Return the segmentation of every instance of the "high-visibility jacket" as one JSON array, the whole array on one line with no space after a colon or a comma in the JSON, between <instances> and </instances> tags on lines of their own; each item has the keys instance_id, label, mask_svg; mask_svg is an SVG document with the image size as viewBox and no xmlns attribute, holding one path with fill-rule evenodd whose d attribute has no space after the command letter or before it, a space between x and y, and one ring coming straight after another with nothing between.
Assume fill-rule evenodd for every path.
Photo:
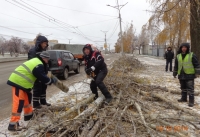
<instances>
[{"instance_id":1,"label":"high-visibility jacket","mask_svg":"<svg viewBox=\"0 0 200 137\"><path fill-rule=\"evenodd\" d=\"M36 58L34 58L32 59L28 61L27 61L15 69L14 71L9 78L9 82L10 81L16 84L17 85L22 87L26 89L32 89L35 81L36 81L36 77L32 74L33 69L37 66L41 64L43 64L40 59Z\"/></svg>"},{"instance_id":2,"label":"high-visibility jacket","mask_svg":"<svg viewBox=\"0 0 200 137\"><path fill-rule=\"evenodd\" d=\"M182 74L181 73L182 68L183 70L186 74L195 74L195 69L192 62L193 53L192 52L188 54L187 54L184 59L183 59L181 54L179 54L177 55L178 65L178 75Z\"/></svg>"}]
</instances>

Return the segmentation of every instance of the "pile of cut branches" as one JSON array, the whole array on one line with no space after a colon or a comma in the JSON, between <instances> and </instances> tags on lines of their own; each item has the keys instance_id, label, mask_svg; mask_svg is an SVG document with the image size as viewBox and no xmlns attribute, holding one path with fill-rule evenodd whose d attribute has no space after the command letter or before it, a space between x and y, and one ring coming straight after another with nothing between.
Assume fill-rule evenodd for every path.
<instances>
[{"instance_id":1,"label":"pile of cut branches","mask_svg":"<svg viewBox=\"0 0 200 137\"><path fill-rule=\"evenodd\" d=\"M173 136L178 137L195 136L199 136L199 129L198 125L200 114L193 110L185 108L178 104L173 98L173 94L163 87L148 85L148 82L130 75L135 72L142 72L146 68L134 57L128 56L124 56L114 62L105 80L105 82L109 90L112 94L114 98L110 104L105 104L103 95L94 101L93 100L94 95L90 95L90 97L81 101L74 105L57 106L40 110L34 120L33 120L28 124L26 133L22 133L21 136L32 136L47 137L51 136L60 137L109 137L113 136L120 137L160 137Z\"/></svg>"}]
</instances>

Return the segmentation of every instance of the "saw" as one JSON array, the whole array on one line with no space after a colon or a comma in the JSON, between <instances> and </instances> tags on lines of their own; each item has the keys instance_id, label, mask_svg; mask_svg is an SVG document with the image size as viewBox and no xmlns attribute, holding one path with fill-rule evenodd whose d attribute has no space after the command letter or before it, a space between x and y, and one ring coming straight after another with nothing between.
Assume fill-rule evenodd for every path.
<instances>
[{"instance_id":1,"label":"saw","mask_svg":"<svg viewBox=\"0 0 200 137\"><path fill-rule=\"evenodd\" d=\"M87 75L88 78L92 78L94 81L94 77L96 77L96 76L94 72L91 72L90 75Z\"/></svg>"}]
</instances>

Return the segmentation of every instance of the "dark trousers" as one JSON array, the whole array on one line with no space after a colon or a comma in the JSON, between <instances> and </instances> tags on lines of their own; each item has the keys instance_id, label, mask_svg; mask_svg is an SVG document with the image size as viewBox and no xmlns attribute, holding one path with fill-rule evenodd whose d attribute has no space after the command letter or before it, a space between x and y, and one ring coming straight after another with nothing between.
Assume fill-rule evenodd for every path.
<instances>
[{"instance_id":1,"label":"dark trousers","mask_svg":"<svg viewBox=\"0 0 200 137\"><path fill-rule=\"evenodd\" d=\"M168 71L168 66L170 63L170 71L172 71L172 60L167 60L166 58L166 71Z\"/></svg>"},{"instance_id":2,"label":"dark trousers","mask_svg":"<svg viewBox=\"0 0 200 137\"><path fill-rule=\"evenodd\" d=\"M91 81L90 88L92 92L92 93L96 95L97 98L98 96L97 87L99 88L102 93L105 97L106 98L112 98L112 97L107 88L103 82L103 81L107 74L107 70L105 71L100 71L94 79L94 80Z\"/></svg>"},{"instance_id":3,"label":"dark trousers","mask_svg":"<svg viewBox=\"0 0 200 137\"><path fill-rule=\"evenodd\" d=\"M37 80L34 84L33 91L33 107L36 107L40 105L41 104L45 105L46 103L46 93L47 85L45 85L45 84L38 81Z\"/></svg>"},{"instance_id":4,"label":"dark trousers","mask_svg":"<svg viewBox=\"0 0 200 137\"><path fill-rule=\"evenodd\" d=\"M186 93L186 95L187 97L187 94L192 95L194 95L194 79L190 79L192 80L179 80L181 87L180 87L182 91L182 92Z\"/></svg>"}]
</instances>

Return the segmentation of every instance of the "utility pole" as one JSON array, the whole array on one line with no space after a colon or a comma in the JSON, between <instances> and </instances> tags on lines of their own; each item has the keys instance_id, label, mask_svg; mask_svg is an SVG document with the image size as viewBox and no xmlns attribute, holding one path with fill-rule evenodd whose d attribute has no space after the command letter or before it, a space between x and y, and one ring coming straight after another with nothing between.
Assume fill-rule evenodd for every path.
<instances>
[{"instance_id":1,"label":"utility pole","mask_svg":"<svg viewBox=\"0 0 200 137\"><path fill-rule=\"evenodd\" d=\"M69 41L69 45L70 43L70 41L73 39L68 39Z\"/></svg>"},{"instance_id":2,"label":"utility pole","mask_svg":"<svg viewBox=\"0 0 200 137\"><path fill-rule=\"evenodd\" d=\"M104 31L100 30L105 34L105 43L106 47L104 47L105 49L105 55L107 51L107 44L106 33L109 31Z\"/></svg>"},{"instance_id":3,"label":"utility pole","mask_svg":"<svg viewBox=\"0 0 200 137\"><path fill-rule=\"evenodd\" d=\"M104 31L100 30L104 33L105 33L105 42L107 45L106 33L109 31Z\"/></svg>"},{"instance_id":4,"label":"utility pole","mask_svg":"<svg viewBox=\"0 0 200 137\"><path fill-rule=\"evenodd\" d=\"M118 0L117 1L117 6L115 6L107 5L107 6L117 9L119 13L119 17L120 29L121 45L121 53L122 55L124 51L123 50L123 43L122 30L122 24L121 26L122 21L121 14L121 10L128 2L127 3L123 5L119 5L119 4Z\"/></svg>"}]
</instances>

